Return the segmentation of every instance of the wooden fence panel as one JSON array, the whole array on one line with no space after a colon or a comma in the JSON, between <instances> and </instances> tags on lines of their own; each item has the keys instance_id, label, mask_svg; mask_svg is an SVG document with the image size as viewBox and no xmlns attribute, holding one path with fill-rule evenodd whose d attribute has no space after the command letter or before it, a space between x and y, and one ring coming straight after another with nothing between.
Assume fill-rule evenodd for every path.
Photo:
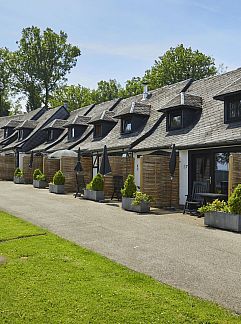
<instances>
[{"instance_id":1,"label":"wooden fence panel","mask_svg":"<svg viewBox=\"0 0 241 324\"><path fill-rule=\"evenodd\" d=\"M229 196L230 196L236 186L241 183L241 153L231 153L229 157L229 183L228 192Z\"/></svg>"},{"instance_id":2,"label":"wooden fence panel","mask_svg":"<svg viewBox=\"0 0 241 324\"><path fill-rule=\"evenodd\" d=\"M14 173L15 169L15 156L13 155L8 155L6 156L0 156L0 179L3 180L13 180Z\"/></svg>"},{"instance_id":3,"label":"wooden fence panel","mask_svg":"<svg viewBox=\"0 0 241 324\"><path fill-rule=\"evenodd\" d=\"M33 182L33 173L35 169L40 169L43 173L43 157L41 156L35 156L33 157L33 161L32 168L29 168L30 159L30 155L28 156L24 156L23 159L23 171L25 182L25 183L29 183L29 184Z\"/></svg>"},{"instance_id":4,"label":"wooden fence panel","mask_svg":"<svg viewBox=\"0 0 241 324\"><path fill-rule=\"evenodd\" d=\"M62 157L60 160L60 170L64 173L65 179L65 191L66 193L71 192L75 192L76 190L76 173L74 170L75 167L77 162L77 157Z\"/></svg>"},{"instance_id":5,"label":"wooden fence panel","mask_svg":"<svg viewBox=\"0 0 241 324\"><path fill-rule=\"evenodd\" d=\"M169 163L170 157L165 155L145 155L141 158L140 169L141 179L140 183L141 187L141 191L153 197L155 201L154 200L153 206L161 207L165 207L170 206L171 185L169 169ZM177 155L177 165L174 177L172 184L172 206L178 207L179 203L179 159Z\"/></svg>"},{"instance_id":6,"label":"wooden fence panel","mask_svg":"<svg viewBox=\"0 0 241 324\"><path fill-rule=\"evenodd\" d=\"M60 170L60 160L58 159L49 159L48 157L44 157L43 162L43 172L45 175L48 182L52 182L53 181L53 177L55 173L59 170Z\"/></svg>"}]
</instances>

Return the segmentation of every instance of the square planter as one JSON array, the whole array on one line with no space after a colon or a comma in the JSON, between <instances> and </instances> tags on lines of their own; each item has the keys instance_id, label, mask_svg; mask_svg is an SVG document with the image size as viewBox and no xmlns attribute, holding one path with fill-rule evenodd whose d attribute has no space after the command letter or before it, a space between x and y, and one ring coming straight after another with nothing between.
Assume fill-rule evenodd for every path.
<instances>
[{"instance_id":1,"label":"square planter","mask_svg":"<svg viewBox=\"0 0 241 324\"><path fill-rule=\"evenodd\" d=\"M48 185L47 181L39 180L33 180L33 187L36 188L43 189L47 187Z\"/></svg>"},{"instance_id":2,"label":"square planter","mask_svg":"<svg viewBox=\"0 0 241 324\"><path fill-rule=\"evenodd\" d=\"M214 212L209 212L205 213L204 222L204 224L211 227L223 229L237 232L241 232L241 215L234 214L222 212L212 211Z\"/></svg>"},{"instance_id":3,"label":"square planter","mask_svg":"<svg viewBox=\"0 0 241 324\"><path fill-rule=\"evenodd\" d=\"M133 211L139 213L146 213L150 212L150 203L148 202L143 201L138 205L132 205L132 203L134 200L134 198L122 197L122 208L129 211Z\"/></svg>"},{"instance_id":4,"label":"square planter","mask_svg":"<svg viewBox=\"0 0 241 324\"><path fill-rule=\"evenodd\" d=\"M84 189L84 196L82 196L86 199L92 200L95 201L100 201L104 200L104 191L96 191L92 190Z\"/></svg>"},{"instance_id":5,"label":"square planter","mask_svg":"<svg viewBox=\"0 0 241 324\"><path fill-rule=\"evenodd\" d=\"M52 183L49 183L49 192L51 193L60 194L64 194L64 185L56 185Z\"/></svg>"},{"instance_id":6,"label":"square planter","mask_svg":"<svg viewBox=\"0 0 241 324\"><path fill-rule=\"evenodd\" d=\"M14 183L17 184L25 184L25 181L23 177L18 177L14 176Z\"/></svg>"}]
</instances>

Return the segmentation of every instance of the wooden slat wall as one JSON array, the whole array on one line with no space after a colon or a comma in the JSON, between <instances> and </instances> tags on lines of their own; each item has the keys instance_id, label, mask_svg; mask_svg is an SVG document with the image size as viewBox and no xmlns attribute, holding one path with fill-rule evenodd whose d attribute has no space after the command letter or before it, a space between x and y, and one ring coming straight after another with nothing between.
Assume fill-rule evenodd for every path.
<instances>
[{"instance_id":1,"label":"wooden slat wall","mask_svg":"<svg viewBox=\"0 0 241 324\"><path fill-rule=\"evenodd\" d=\"M40 169L43 173L43 157L41 156L34 156L33 161L32 168L29 168L30 156L30 155L28 156L24 156L23 159L23 171L25 182L25 183L29 183L29 184L33 182L33 173L35 169Z\"/></svg>"},{"instance_id":2,"label":"wooden slat wall","mask_svg":"<svg viewBox=\"0 0 241 324\"><path fill-rule=\"evenodd\" d=\"M48 157L44 157L43 162L43 172L45 175L48 182L52 182L53 181L53 177L55 173L59 170L60 170L60 160L58 159L49 159Z\"/></svg>"},{"instance_id":3,"label":"wooden slat wall","mask_svg":"<svg viewBox=\"0 0 241 324\"><path fill-rule=\"evenodd\" d=\"M86 184L90 182L92 179L92 157L81 157L81 164L83 168L85 182Z\"/></svg>"},{"instance_id":4,"label":"wooden slat wall","mask_svg":"<svg viewBox=\"0 0 241 324\"><path fill-rule=\"evenodd\" d=\"M65 191L66 193L71 192L75 192L76 190L76 174L74 170L75 167L77 162L77 157L62 157L60 160L60 170L64 173L65 179Z\"/></svg>"},{"instance_id":5,"label":"wooden slat wall","mask_svg":"<svg viewBox=\"0 0 241 324\"><path fill-rule=\"evenodd\" d=\"M3 180L13 180L14 173L15 169L15 156L13 155L9 155L7 156L0 156L0 179Z\"/></svg>"},{"instance_id":6,"label":"wooden slat wall","mask_svg":"<svg viewBox=\"0 0 241 324\"><path fill-rule=\"evenodd\" d=\"M170 201L171 185L169 169L169 164L170 156L164 156L144 155L141 159L140 167L141 179L140 183L141 187L141 191L153 197L155 201L152 206L162 207L166 207L170 206ZM177 157L176 169L172 185L172 206L178 207L179 203L179 158Z\"/></svg>"},{"instance_id":7,"label":"wooden slat wall","mask_svg":"<svg viewBox=\"0 0 241 324\"><path fill-rule=\"evenodd\" d=\"M229 193L228 191L229 195L230 196L236 186L241 183L241 153L231 153L229 157Z\"/></svg>"},{"instance_id":8,"label":"wooden slat wall","mask_svg":"<svg viewBox=\"0 0 241 324\"><path fill-rule=\"evenodd\" d=\"M110 198L112 196L113 192L113 175L122 175L124 180L124 182L128 175L129 174L134 174L134 159L130 157L109 156L109 159L112 171L111 175L108 175L104 177L104 188L105 196L106 198Z\"/></svg>"}]
</instances>

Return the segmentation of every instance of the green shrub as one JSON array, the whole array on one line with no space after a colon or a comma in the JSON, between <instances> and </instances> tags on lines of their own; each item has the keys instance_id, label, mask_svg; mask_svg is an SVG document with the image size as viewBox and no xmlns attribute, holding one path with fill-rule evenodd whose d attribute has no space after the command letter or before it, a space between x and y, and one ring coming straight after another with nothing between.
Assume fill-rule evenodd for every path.
<instances>
[{"instance_id":1,"label":"green shrub","mask_svg":"<svg viewBox=\"0 0 241 324\"><path fill-rule=\"evenodd\" d=\"M60 170L56 172L53 178L53 184L58 185L64 185L65 181L65 177L62 171L61 172Z\"/></svg>"},{"instance_id":2,"label":"green shrub","mask_svg":"<svg viewBox=\"0 0 241 324\"><path fill-rule=\"evenodd\" d=\"M132 205L139 205L143 200L143 202L147 202L149 203L153 201L152 197L144 193L140 192L135 192L134 195L134 202L133 200Z\"/></svg>"},{"instance_id":3,"label":"green shrub","mask_svg":"<svg viewBox=\"0 0 241 324\"><path fill-rule=\"evenodd\" d=\"M86 185L86 189L96 191L103 191L104 187L104 181L103 177L99 172L92 180L89 184Z\"/></svg>"},{"instance_id":4,"label":"green shrub","mask_svg":"<svg viewBox=\"0 0 241 324\"><path fill-rule=\"evenodd\" d=\"M16 168L14 174L15 177L23 177L23 172L20 168Z\"/></svg>"},{"instance_id":5,"label":"green shrub","mask_svg":"<svg viewBox=\"0 0 241 324\"><path fill-rule=\"evenodd\" d=\"M229 206L231 214L232 213L237 214L241 214L241 184L238 184L238 185L234 190L228 201Z\"/></svg>"},{"instance_id":6,"label":"green shrub","mask_svg":"<svg viewBox=\"0 0 241 324\"><path fill-rule=\"evenodd\" d=\"M221 201L217 199L212 202L213 203L208 203L208 204L203 206L199 208L198 209L198 213L199 211L202 215L203 214L207 212L216 211L220 211L229 213L230 211L229 205L225 201Z\"/></svg>"},{"instance_id":7,"label":"green shrub","mask_svg":"<svg viewBox=\"0 0 241 324\"><path fill-rule=\"evenodd\" d=\"M37 177L42 174L41 170L39 169L35 169L33 174L33 178L34 180L38 180Z\"/></svg>"},{"instance_id":8,"label":"green shrub","mask_svg":"<svg viewBox=\"0 0 241 324\"><path fill-rule=\"evenodd\" d=\"M46 176L42 173L37 175L35 180L42 181L46 181Z\"/></svg>"},{"instance_id":9,"label":"green shrub","mask_svg":"<svg viewBox=\"0 0 241 324\"><path fill-rule=\"evenodd\" d=\"M134 177L133 175L129 174L126 180L125 179L124 187L125 188L121 189L121 193L123 197L126 197L133 198L135 193L136 193L137 189L135 184Z\"/></svg>"}]
</instances>

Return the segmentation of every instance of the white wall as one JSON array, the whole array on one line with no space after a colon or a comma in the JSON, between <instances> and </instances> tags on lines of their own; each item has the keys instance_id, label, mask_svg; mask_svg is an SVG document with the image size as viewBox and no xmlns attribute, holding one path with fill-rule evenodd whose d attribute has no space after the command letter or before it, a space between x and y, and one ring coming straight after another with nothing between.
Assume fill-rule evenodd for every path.
<instances>
[{"instance_id":1,"label":"white wall","mask_svg":"<svg viewBox=\"0 0 241 324\"><path fill-rule=\"evenodd\" d=\"M179 153L179 203L180 205L184 205L186 200L186 196L184 196L188 194L188 151L186 150L180 150Z\"/></svg>"},{"instance_id":2,"label":"white wall","mask_svg":"<svg viewBox=\"0 0 241 324\"><path fill-rule=\"evenodd\" d=\"M134 159L134 175L136 186L139 186L140 188L140 157L138 156L137 158L137 155Z\"/></svg>"}]
</instances>

